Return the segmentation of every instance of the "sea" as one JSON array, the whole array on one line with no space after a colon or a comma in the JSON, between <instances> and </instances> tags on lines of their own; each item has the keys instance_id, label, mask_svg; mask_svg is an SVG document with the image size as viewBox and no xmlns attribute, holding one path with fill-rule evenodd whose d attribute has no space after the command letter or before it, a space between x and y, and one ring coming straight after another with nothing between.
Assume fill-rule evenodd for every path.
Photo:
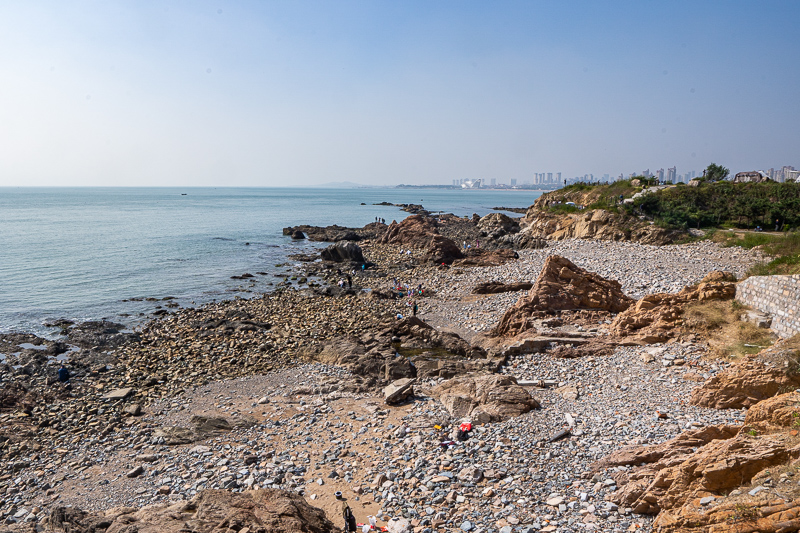
<instances>
[{"instance_id":1,"label":"sea","mask_svg":"<svg viewBox=\"0 0 800 533\"><path fill-rule=\"evenodd\" d=\"M270 290L268 283L278 281L273 275L291 270L290 254L313 252L329 244L295 241L282 234L282 227L304 225L361 227L380 218L400 221L409 214L394 206L373 205L381 202L422 204L428 211L451 213L461 216L486 215L498 207L529 207L542 192L523 190L470 190L415 188L78 188L50 188L0 187L0 333L28 332L52 339L59 330L45 325L62 318L77 322L105 319L136 327L166 305L187 307L239 297L249 298ZM235 280L232 276L265 271L253 281Z\"/></svg>"}]
</instances>

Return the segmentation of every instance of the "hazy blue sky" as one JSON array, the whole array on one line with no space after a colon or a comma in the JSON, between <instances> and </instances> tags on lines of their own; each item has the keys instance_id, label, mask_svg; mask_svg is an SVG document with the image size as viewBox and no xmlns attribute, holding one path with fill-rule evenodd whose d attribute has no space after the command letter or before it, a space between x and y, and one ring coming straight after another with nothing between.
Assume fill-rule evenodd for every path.
<instances>
[{"instance_id":1,"label":"hazy blue sky","mask_svg":"<svg viewBox=\"0 0 800 533\"><path fill-rule=\"evenodd\" d=\"M564 177L627 173L676 165L678 173L705 168L712 161L737 171L800 164L800 1L608 1L574 2L367 1L107 2L0 0L0 185L222 185L295 186L347 180L367 184L448 183L457 178L529 179L534 172L562 172Z\"/></svg>"}]
</instances>

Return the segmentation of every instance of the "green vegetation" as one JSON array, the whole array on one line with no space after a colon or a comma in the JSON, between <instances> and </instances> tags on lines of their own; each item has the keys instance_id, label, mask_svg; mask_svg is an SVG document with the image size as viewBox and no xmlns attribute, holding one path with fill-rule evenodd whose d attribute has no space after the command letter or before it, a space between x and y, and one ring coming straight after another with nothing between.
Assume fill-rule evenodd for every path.
<instances>
[{"instance_id":1,"label":"green vegetation","mask_svg":"<svg viewBox=\"0 0 800 533\"><path fill-rule=\"evenodd\" d=\"M604 209L612 212L619 213L620 196L627 199L642 188L632 187L630 180L623 180L605 184L578 183L570 185L546 195L551 204L546 207L547 211L558 213L569 213L579 211L579 207L569 206L565 202L572 202L587 209Z\"/></svg>"},{"instance_id":2,"label":"green vegetation","mask_svg":"<svg viewBox=\"0 0 800 533\"><path fill-rule=\"evenodd\" d=\"M560 214L573 213L580 211L580 209L575 205L563 203L564 204L557 204L549 206L548 210L551 212Z\"/></svg>"},{"instance_id":3,"label":"green vegetation","mask_svg":"<svg viewBox=\"0 0 800 533\"><path fill-rule=\"evenodd\" d=\"M748 271L748 275L783 275L800 274L800 232L794 232L783 234L776 234L745 232L725 231L715 233L712 239L726 246L740 246L747 249L757 248L773 258L769 261L756 264Z\"/></svg>"},{"instance_id":4,"label":"green vegetation","mask_svg":"<svg viewBox=\"0 0 800 533\"><path fill-rule=\"evenodd\" d=\"M707 181L720 181L725 179L729 174L729 169L715 163L711 163L705 170L704 176Z\"/></svg>"},{"instance_id":5,"label":"green vegetation","mask_svg":"<svg viewBox=\"0 0 800 533\"><path fill-rule=\"evenodd\" d=\"M640 197L632 204L625 204L632 214L642 214L667 227L683 228L724 227L752 228L762 226L766 229L774 229L776 223L779 229L800 228L800 184L767 182L759 183L735 183L724 181L715 183L702 183L697 187L673 187Z\"/></svg>"}]
</instances>

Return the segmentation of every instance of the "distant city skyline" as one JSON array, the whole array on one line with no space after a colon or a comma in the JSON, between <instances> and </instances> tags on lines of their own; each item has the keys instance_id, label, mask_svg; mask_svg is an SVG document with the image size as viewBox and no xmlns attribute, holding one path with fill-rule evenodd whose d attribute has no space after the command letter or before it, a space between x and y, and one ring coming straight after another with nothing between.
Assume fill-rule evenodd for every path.
<instances>
[{"instance_id":1,"label":"distant city skyline","mask_svg":"<svg viewBox=\"0 0 800 533\"><path fill-rule=\"evenodd\" d=\"M645 169L675 169L675 180L715 162L736 171L773 168L775 173L798 158L800 111L796 96L800 80L799 2L793 0L636 2L573 0L554 2L444 0L440 2L300 1L104 2L33 0L0 4L0 151L0 186L314 186L337 181L368 185L449 184L458 178L550 184L588 175L616 177Z\"/></svg>"}]
</instances>

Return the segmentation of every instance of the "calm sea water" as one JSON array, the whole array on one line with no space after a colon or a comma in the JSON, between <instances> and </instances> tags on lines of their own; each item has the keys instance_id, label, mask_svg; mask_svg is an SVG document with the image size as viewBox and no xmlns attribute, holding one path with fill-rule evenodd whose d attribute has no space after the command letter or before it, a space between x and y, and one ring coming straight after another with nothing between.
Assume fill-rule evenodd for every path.
<instances>
[{"instance_id":1,"label":"calm sea water","mask_svg":"<svg viewBox=\"0 0 800 533\"><path fill-rule=\"evenodd\" d=\"M81 321L105 318L133 325L162 302L122 300L172 297L182 306L253 294L241 291L250 283L229 279L233 274L287 271L274 265L286 262L286 255L320 247L320 243L294 242L282 235L282 228L300 224L362 226L379 217L399 221L408 215L395 207L370 205L377 202L422 203L428 210L450 212L458 215L487 214L495 207L528 207L541 193L530 191L491 191L391 189L173 188L0 188L0 332L29 331L45 335L51 332L42 323L59 318ZM266 283L275 278L262 276L254 288L259 292L270 290Z\"/></svg>"}]
</instances>

